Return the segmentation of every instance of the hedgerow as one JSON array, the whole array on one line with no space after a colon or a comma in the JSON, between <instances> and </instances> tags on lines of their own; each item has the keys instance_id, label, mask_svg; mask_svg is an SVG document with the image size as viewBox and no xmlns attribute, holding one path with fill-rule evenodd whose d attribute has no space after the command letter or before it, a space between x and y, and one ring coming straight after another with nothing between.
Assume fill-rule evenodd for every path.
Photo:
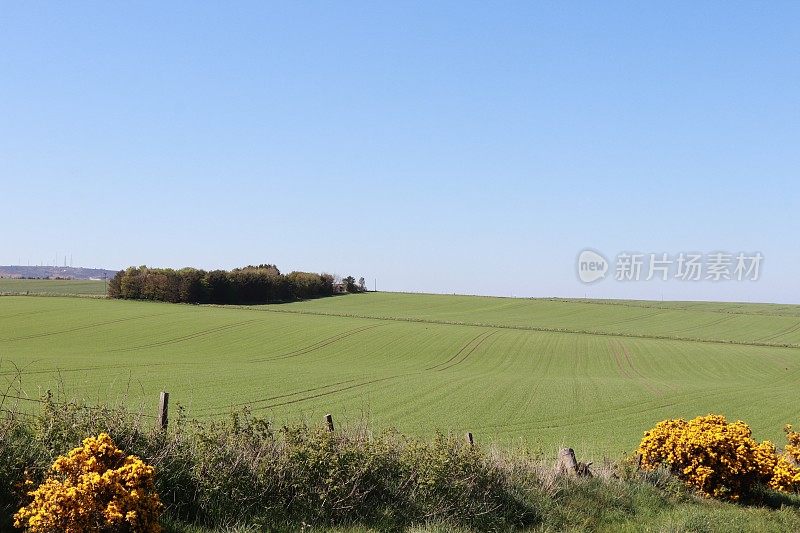
<instances>
[{"instance_id":1,"label":"hedgerow","mask_svg":"<svg viewBox=\"0 0 800 533\"><path fill-rule=\"evenodd\" d=\"M250 416L247 412L233 414L228 420L206 423L188 422L179 415L166 433L152 428L148 418L133 419L119 410L56 403L47 398L44 413L34 419L7 418L0 427L0 455L12 458L0 477L0 531L10 527L9 517L23 505L29 505L17 514L19 525L45 507L40 504L59 491L46 478L63 472L50 470L50 464L64 465L58 458L87 436L106 432L119 449L141 458L143 466L155 468L154 487L169 514L187 522L220 526L239 520L268 530L284 524L372 524L383 529L399 529L432 521L457 527L484 530L523 527L537 523L537 510L519 491L505 469L480 449L464 443L462 439L442 434L429 442L390 432L375 434L362 427L332 433L322 426L297 425L273 427L268 421ZM31 506L25 479L43 487ZM65 510L76 508L62 499ZM94 450L95 440L84 443Z\"/></svg>"},{"instance_id":2,"label":"hedgerow","mask_svg":"<svg viewBox=\"0 0 800 533\"><path fill-rule=\"evenodd\" d=\"M225 420L203 423L186 420L179 408L167 431L153 428L153 419L121 410L56 402L46 396L42 413L27 417L10 408L0 424L0 531L13 531L12 516L17 513L20 524L37 509L32 489L45 482L42 496L59 493L46 480L55 476L63 482L66 471L53 471L50 466L87 437L105 432L118 450L117 459L131 455L142 459L135 469L149 480L163 507L167 531L206 531L202 529L176 529L176 523L223 529L245 524L249 531L294 531L307 527L365 527L386 532L433 525L441 530L480 531L593 529L656 515L695 500L670 469L647 460L642 471L624 462L593 465L594 478L558 475L551 462L522 450L507 452L470 444L449 434L439 434L429 441L389 431L375 434L363 425L329 431L322 425L275 426L242 410ZM789 442L782 456L793 469L800 437L788 429ZM792 526L800 526L800 512L788 510L779 518ZM800 500L775 500L769 506L800 508ZM96 439L79 448L85 460L96 447ZM759 515L754 523L763 524L769 519ZM110 527L85 531L116 531ZM132 526L124 531L148 531ZM105 471L118 470L117 462ZM775 462L773 477L780 471ZM744 514L741 525L750 523Z\"/></svg>"}]
</instances>

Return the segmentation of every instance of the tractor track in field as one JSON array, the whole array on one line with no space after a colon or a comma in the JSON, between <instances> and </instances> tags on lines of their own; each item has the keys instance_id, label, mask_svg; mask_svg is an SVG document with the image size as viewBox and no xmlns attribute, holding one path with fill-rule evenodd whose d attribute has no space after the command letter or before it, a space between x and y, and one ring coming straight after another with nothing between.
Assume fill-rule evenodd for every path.
<instances>
[{"instance_id":1,"label":"tractor track in field","mask_svg":"<svg viewBox=\"0 0 800 533\"><path fill-rule=\"evenodd\" d=\"M156 313L158 314L141 315L132 317L128 317L102 322L94 323L56 331L51 331L0 339L0 342L8 342L22 340L28 340L38 338L42 338L66 333L70 333L124 322L173 314L174 313Z\"/></svg>"},{"instance_id":2,"label":"tractor track in field","mask_svg":"<svg viewBox=\"0 0 800 533\"><path fill-rule=\"evenodd\" d=\"M667 313L670 310L658 310L650 314L644 314L634 317L604 324L603 327L607 327L623 325L627 325L633 322L654 317L660 315Z\"/></svg>"},{"instance_id":3,"label":"tractor track in field","mask_svg":"<svg viewBox=\"0 0 800 533\"><path fill-rule=\"evenodd\" d=\"M104 353L112 353L134 351L142 349L165 346L185 341L203 337L224 331L233 329L261 321L258 319L253 319L247 321L223 325L170 339L146 344L123 348L108 350L104 350Z\"/></svg>"},{"instance_id":4,"label":"tractor track in field","mask_svg":"<svg viewBox=\"0 0 800 533\"><path fill-rule=\"evenodd\" d=\"M324 392L275 404L260 407L263 409L268 409L301 402L338 393L344 391L369 385L394 379L401 377L400 375L396 375L387 377L369 380L364 382L354 384L329 391Z\"/></svg>"},{"instance_id":5,"label":"tractor track in field","mask_svg":"<svg viewBox=\"0 0 800 533\"><path fill-rule=\"evenodd\" d=\"M548 333L601 336L619 338L638 338L642 339L692 342L710 344L756 346L771 348L781 348L800 349L800 343L779 343L711 338L685 337L672 335L628 333L597 330L586 330L574 328L564 328L528 325L472 322L430 319L417 317L405 317L377 316L355 313L340 313L321 311L278 309L260 309L244 306L235 309L244 309L252 311L290 314L333 317L370 320L433 324L437 325L477 327L541 332ZM745 313L729 313L733 315L743 314ZM761 316L773 316L771 315L757 315Z\"/></svg>"},{"instance_id":6,"label":"tractor track in field","mask_svg":"<svg viewBox=\"0 0 800 533\"><path fill-rule=\"evenodd\" d=\"M632 381L637 382L643 386L656 396L662 396L664 391L643 374L633 363L627 347L621 341L616 341L616 347L609 341L609 345L614 355L618 368L624 375L624 376ZM630 370L629 373L626 368Z\"/></svg>"},{"instance_id":7,"label":"tractor track in field","mask_svg":"<svg viewBox=\"0 0 800 533\"><path fill-rule=\"evenodd\" d=\"M460 359L457 360L446 366L443 366L435 369L438 372L443 371L450 368L454 367L466 361L469 356L474 352L488 339L499 332L495 330L486 335L482 338L470 349L468 351L464 352Z\"/></svg>"},{"instance_id":8,"label":"tractor track in field","mask_svg":"<svg viewBox=\"0 0 800 533\"><path fill-rule=\"evenodd\" d=\"M529 395L528 393L525 399L522 403L521 411L528 411L533 404L545 380L553 361L553 357L547 350L543 350L539 361L533 369L532 371L541 377L534 382L530 389ZM536 352L532 355L536 356Z\"/></svg>"},{"instance_id":9,"label":"tractor track in field","mask_svg":"<svg viewBox=\"0 0 800 533\"><path fill-rule=\"evenodd\" d=\"M58 374L67 373L93 371L112 370L127 370L135 368L146 368L166 366L183 366L201 364L197 361L177 362L169 361L171 362L153 362L134 364L98 365L94 366L67 368L55 367L48 369L25 371L27 370L0 372L0 376L7 376L18 375L22 376L33 375Z\"/></svg>"},{"instance_id":10,"label":"tractor track in field","mask_svg":"<svg viewBox=\"0 0 800 533\"><path fill-rule=\"evenodd\" d=\"M633 377L629 373L622 361L621 353L617 349L614 345L614 341L610 340L608 342L608 346L613 356L618 375L626 379L633 381Z\"/></svg>"},{"instance_id":11,"label":"tractor track in field","mask_svg":"<svg viewBox=\"0 0 800 533\"><path fill-rule=\"evenodd\" d=\"M487 331L483 331L471 339L458 350L455 354L445 361L432 366L425 369L426 370L441 370L439 367L446 365L457 358L474 343L478 341L478 346L491 331L491 330Z\"/></svg>"},{"instance_id":12,"label":"tractor track in field","mask_svg":"<svg viewBox=\"0 0 800 533\"><path fill-rule=\"evenodd\" d=\"M538 393L541 388L544 381L544 377L548 374L552 365L553 359L552 354L548 354L546 358L543 363L543 368L540 374L543 379L537 380L531 392L531 399L535 397Z\"/></svg>"},{"instance_id":13,"label":"tractor track in field","mask_svg":"<svg viewBox=\"0 0 800 533\"><path fill-rule=\"evenodd\" d=\"M668 389L673 390L672 386L668 384L659 384L655 382L650 378L646 376L633 364L628 347L626 344L620 341L620 345L622 346L625 357L629 365L638 376L642 379L644 383L649 383L657 390L659 395L664 394L664 386Z\"/></svg>"},{"instance_id":14,"label":"tractor track in field","mask_svg":"<svg viewBox=\"0 0 800 533\"><path fill-rule=\"evenodd\" d=\"M710 392L706 391L697 391L683 395L677 395L667 398L651 399L646 402L638 401L633 401L624 405L608 408L598 412L590 412L570 417L569 423L562 423L565 417L555 416L513 424L498 425L492 424L488 425L476 426L476 429L488 429L501 428L510 430L533 429L558 429L595 422L605 422L619 418L639 415L685 404L703 398L712 398L734 394L741 392L741 388L737 386L732 386ZM752 388L753 392L773 388L773 383ZM604 416L609 414L614 415L611 417Z\"/></svg>"},{"instance_id":15,"label":"tractor track in field","mask_svg":"<svg viewBox=\"0 0 800 533\"><path fill-rule=\"evenodd\" d=\"M328 346L334 343L362 332L382 326L383 324L362 326L327 338L307 346L276 356L254 359L248 361L251 363L256 363L287 359L304 355Z\"/></svg>"},{"instance_id":16,"label":"tractor track in field","mask_svg":"<svg viewBox=\"0 0 800 533\"><path fill-rule=\"evenodd\" d=\"M646 402L636 401L628 404L606 409L601 412L589 413L573 417L576 423L584 423L593 421L600 415L608 413L614 413L618 416L624 416L637 415L670 407L674 407L700 399L714 398L733 394L737 395L744 392L739 385L731 385L721 389L717 389L711 392L707 391L696 391L683 394L672 394L668 397L654 398ZM765 390L769 391L774 389L776 385L785 386L793 386L797 378L794 374L800 374L800 370L796 370L787 376L782 376L777 380L750 387L747 392L761 391ZM567 427L571 424L564 425L535 426L536 424L547 423L564 419L561 417L550 417L525 423L517 424L514 427L533 426L545 429ZM642 407L645 403L654 405Z\"/></svg>"},{"instance_id":17,"label":"tractor track in field","mask_svg":"<svg viewBox=\"0 0 800 533\"><path fill-rule=\"evenodd\" d=\"M13 313L8 315L4 315L0 316L0 319L7 319L14 318L22 316L36 315L46 313L51 313L60 311L55 309L44 309L42 310L29 311L23 312Z\"/></svg>"},{"instance_id":18,"label":"tractor track in field","mask_svg":"<svg viewBox=\"0 0 800 533\"><path fill-rule=\"evenodd\" d=\"M737 318L737 315L731 313L730 315L719 318L707 323L701 324L696 324L686 327L671 331L671 334L682 333L700 328L705 328L710 326L714 326Z\"/></svg>"},{"instance_id":19,"label":"tractor track in field","mask_svg":"<svg viewBox=\"0 0 800 533\"><path fill-rule=\"evenodd\" d=\"M480 340L471 348L467 351L462 354L461 358L453 362L446 366L442 366L436 369L436 372L441 372L442 370L446 370L462 363L476 350L477 350L484 341L493 335L497 334L496 330L485 336Z\"/></svg>"},{"instance_id":20,"label":"tractor track in field","mask_svg":"<svg viewBox=\"0 0 800 533\"><path fill-rule=\"evenodd\" d=\"M776 338L781 336L790 334L800 330L800 320L797 323L776 333L757 339L760 341L768 341Z\"/></svg>"},{"instance_id":21,"label":"tractor track in field","mask_svg":"<svg viewBox=\"0 0 800 533\"><path fill-rule=\"evenodd\" d=\"M337 382L320 386L282 394L265 398L231 404L221 407L212 407L199 410L198 413L210 414L206 411L219 411L212 414L217 415L223 412L227 412L231 409L239 408L261 403L273 401L318 391L345 384L351 383L357 380L357 378L350 379Z\"/></svg>"},{"instance_id":22,"label":"tractor track in field","mask_svg":"<svg viewBox=\"0 0 800 533\"><path fill-rule=\"evenodd\" d=\"M366 386L398 378L409 374L402 374L381 378L373 379L357 383L351 383L357 379L347 380L332 384L294 393L288 393L269 398L247 402L238 403L233 405L235 407L242 407L251 405L254 403L265 402L279 399L288 398L309 392L313 392L340 385L344 386L321 392L296 398L289 399L285 401L258 406L253 410L262 410L285 406L335 394L349 390ZM205 416L214 416L228 411L223 410L217 413L209 413Z\"/></svg>"}]
</instances>

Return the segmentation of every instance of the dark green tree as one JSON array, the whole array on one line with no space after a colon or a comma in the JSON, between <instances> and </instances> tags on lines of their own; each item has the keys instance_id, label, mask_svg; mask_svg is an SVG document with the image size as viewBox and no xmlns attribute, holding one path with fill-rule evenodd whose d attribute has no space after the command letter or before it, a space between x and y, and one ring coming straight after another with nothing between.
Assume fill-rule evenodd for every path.
<instances>
[{"instance_id":1,"label":"dark green tree","mask_svg":"<svg viewBox=\"0 0 800 533\"><path fill-rule=\"evenodd\" d=\"M347 292L353 293L358 292L358 287L356 284L356 279L352 276L348 276L341 281L345 286Z\"/></svg>"}]
</instances>

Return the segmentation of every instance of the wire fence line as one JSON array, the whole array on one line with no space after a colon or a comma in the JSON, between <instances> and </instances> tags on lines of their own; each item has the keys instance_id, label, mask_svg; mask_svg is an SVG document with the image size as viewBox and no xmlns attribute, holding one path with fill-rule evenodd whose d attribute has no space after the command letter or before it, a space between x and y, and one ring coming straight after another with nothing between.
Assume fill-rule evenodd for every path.
<instances>
[{"instance_id":1,"label":"wire fence line","mask_svg":"<svg viewBox=\"0 0 800 533\"><path fill-rule=\"evenodd\" d=\"M159 420L159 415L146 414L140 410L134 411L127 409L122 406L95 406L89 405L76 401L59 401L52 398L34 398L12 394L5 392L0 392L0 412L12 415L20 415L26 417L39 418L40 415L8 407L7 401L10 400L12 405L16 401L21 401L43 405L50 405L61 409L74 408L98 412L119 412L131 417L140 417L153 420Z\"/></svg>"}]
</instances>

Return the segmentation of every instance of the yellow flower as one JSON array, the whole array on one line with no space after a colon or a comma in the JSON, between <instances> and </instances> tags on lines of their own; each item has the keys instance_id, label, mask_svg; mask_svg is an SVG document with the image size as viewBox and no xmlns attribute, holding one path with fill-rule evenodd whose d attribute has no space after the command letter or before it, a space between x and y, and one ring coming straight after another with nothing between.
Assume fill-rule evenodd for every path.
<instances>
[{"instance_id":1,"label":"yellow flower","mask_svg":"<svg viewBox=\"0 0 800 533\"><path fill-rule=\"evenodd\" d=\"M774 445L768 441L759 443L754 440L749 426L740 420L729 424L723 416L711 414L689 420L677 419L662 421L644 435L638 449L644 469L651 469L664 464L689 485L695 488L704 496L738 500L756 484L762 484L781 491L800 491L800 470L797 465L800 454L800 434L793 432L790 425L786 429L788 444L784 455L778 455Z\"/></svg>"},{"instance_id":2,"label":"yellow flower","mask_svg":"<svg viewBox=\"0 0 800 533\"><path fill-rule=\"evenodd\" d=\"M97 437L90 437L84 440L81 446L58 458L51 467L51 475L35 490L28 494L33 498L30 504L22 508L14 515L15 525L30 533L43 533L53 531L62 531L68 533L79 533L95 531L133 531L145 533L160 533L158 519L163 507L153 488L154 480L154 469L135 456L127 456L115 446L112 439L103 432Z\"/></svg>"}]
</instances>

